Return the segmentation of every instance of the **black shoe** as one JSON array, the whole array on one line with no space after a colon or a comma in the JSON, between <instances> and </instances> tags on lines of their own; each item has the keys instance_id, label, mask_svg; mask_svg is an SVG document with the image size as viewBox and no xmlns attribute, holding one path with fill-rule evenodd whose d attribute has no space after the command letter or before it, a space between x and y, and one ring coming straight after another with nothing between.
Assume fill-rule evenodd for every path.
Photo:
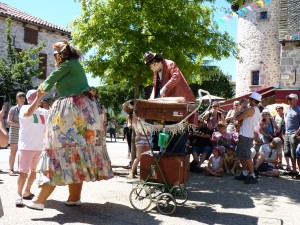
<instances>
[{"instance_id":1,"label":"black shoe","mask_svg":"<svg viewBox=\"0 0 300 225\"><path fill-rule=\"evenodd\" d=\"M283 172L283 175L286 176L295 176L299 173L291 171L290 171L288 172Z\"/></svg>"},{"instance_id":2,"label":"black shoe","mask_svg":"<svg viewBox=\"0 0 300 225\"><path fill-rule=\"evenodd\" d=\"M255 178L251 176L249 177L247 177L249 178L245 180L244 183L245 184L254 184L258 182L256 176Z\"/></svg>"},{"instance_id":3,"label":"black shoe","mask_svg":"<svg viewBox=\"0 0 300 225\"><path fill-rule=\"evenodd\" d=\"M243 181L247 179L248 177L249 176L245 176L242 174L239 175L234 177L235 180L238 180Z\"/></svg>"},{"instance_id":4,"label":"black shoe","mask_svg":"<svg viewBox=\"0 0 300 225\"><path fill-rule=\"evenodd\" d=\"M255 169L254 172L256 177L257 176L259 175L259 171Z\"/></svg>"}]
</instances>

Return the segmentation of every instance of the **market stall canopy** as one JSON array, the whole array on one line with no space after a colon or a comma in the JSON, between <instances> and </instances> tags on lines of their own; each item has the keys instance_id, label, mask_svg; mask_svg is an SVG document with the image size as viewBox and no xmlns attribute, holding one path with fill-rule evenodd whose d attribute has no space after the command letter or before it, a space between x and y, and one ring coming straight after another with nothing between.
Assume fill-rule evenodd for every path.
<instances>
[{"instance_id":1,"label":"market stall canopy","mask_svg":"<svg viewBox=\"0 0 300 225\"><path fill-rule=\"evenodd\" d=\"M287 101L286 96L292 93L294 93L298 95L300 101L300 90L296 89L278 89L272 86L259 90L255 91L262 95L262 105L265 106L277 103L280 104L287 104ZM220 109L221 109L225 111L229 111L232 107L234 101L239 101L243 98L249 98L250 93L248 93L248 94L231 99L220 103ZM299 105L299 100L298 103Z\"/></svg>"}]
</instances>

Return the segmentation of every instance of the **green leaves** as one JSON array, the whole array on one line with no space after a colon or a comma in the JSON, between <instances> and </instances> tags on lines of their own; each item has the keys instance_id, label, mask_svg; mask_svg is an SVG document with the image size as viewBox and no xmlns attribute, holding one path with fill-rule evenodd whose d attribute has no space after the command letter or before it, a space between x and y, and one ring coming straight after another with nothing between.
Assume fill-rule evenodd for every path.
<instances>
[{"instance_id":1,"label":"green leaves","mask_svg":"<svg viewBox=\"0 0 300 225\"><path fill-rule=\"evenodd\" d=\"M12 20L9 18L7 18L6 33L7 52L6 57L0 58L0 83L1 87L0 91L0 95L6 95L8 99L13 101L15 100L14 95L19 91L25 91L32 88L31 77L40 75L41 71L37 66L40 60L38 54L44 46L43 42L37 47L31 46L29 49L18 52L13 44L12 39L10 33Z\"/></svg>"}]
</instances>

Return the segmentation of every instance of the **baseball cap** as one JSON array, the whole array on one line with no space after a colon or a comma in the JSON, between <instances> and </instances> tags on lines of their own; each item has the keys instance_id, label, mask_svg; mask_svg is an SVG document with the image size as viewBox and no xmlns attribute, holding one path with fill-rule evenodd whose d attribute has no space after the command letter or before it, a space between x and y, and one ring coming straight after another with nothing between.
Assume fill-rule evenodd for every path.
<instances>
[{"instance_id":1,"label":"baseball cap","mask_svg":"<svg viewBox=\"0 0 300 225\"><path fill-rule=\"evenodd\" d=\"M298 95L293 93L290 94L286 96L287 99L291 98L289 99L294 99L298 100Z\"/></svg>"},{"instance_id":2,"label":"baseball cap","mask_svg":"<svg viewBox=\"0 0 300 225\"><path fill-rule=\"evenodd\" d=\"M262 96L258 93L256 92L252 92L249 97L250 98L251 98L260 102L262 100Z\"/></svg>"},{"instance_id":3,"label":"baseball cap","mask_svg":"<svg viewBox=\"0 0 300 225\"><path fill-rule=\"evenodd\" d=\"M26 95L26 99L28 100L28 99L32 94L36 92L36 90L32 89L28 91Z\"/></svg>"},{"instance_id":4,"label":"baseball cap","mask_svg":"<svg viewBox=\"0 0 300 225\"><path fill-rule=\"evenodd\" d=\"M282 141L279 137L275 137L272 141L276 146L277 149L281 149L282 145Z\"/></svg>"}]
</instances>

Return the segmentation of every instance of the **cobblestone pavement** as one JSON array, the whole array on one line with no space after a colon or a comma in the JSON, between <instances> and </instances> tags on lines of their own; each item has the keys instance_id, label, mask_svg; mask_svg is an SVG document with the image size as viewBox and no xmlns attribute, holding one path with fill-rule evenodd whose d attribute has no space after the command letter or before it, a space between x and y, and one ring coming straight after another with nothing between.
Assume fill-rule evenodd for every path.
<instances>
[{"instance_id":1,"label":"cobblestone pavement","mask_svg":"<svg viewBox=\"0 0 300 225\"><path fill-rule=\"evenodd\" d=\"M232 176L223 176L219 178L203 176L203 174L191 173L187 188L190 197L184 206L178 206L172 215L163 215L158 212L154 202L146 213L134 210L129 201L129 195L136 180L127 180L129 169L125 167L128 163L126 143L120 140L116 142L108 142L108 148L116 178L105 181L84 184L82 195L82 205L75 207L67 207L61 202L66 200L68 194L67 187L57 187L47 202L43 211L31 210L27 208L16 208L14 204L16 193L16 187L17 177L11 177L5 172L0 173L0 193L4 214L0 219L0 225L39 225L44 224L55 225L62 224L66 225L97 224L113 225L138 224L170 224L174 225L187 224L209 224L244 225L265 224L280 225L285 224L292 225L299 224L300 197L299 186L300 182L286 177L276 178L261 177L257 184L246 185L239 181L234 180ZM8 156L9 149L0 149L0 168L6 169L8 164L4 158ZM34 183L33 192L37 188Z\"/></svg>"}]
</instances>

